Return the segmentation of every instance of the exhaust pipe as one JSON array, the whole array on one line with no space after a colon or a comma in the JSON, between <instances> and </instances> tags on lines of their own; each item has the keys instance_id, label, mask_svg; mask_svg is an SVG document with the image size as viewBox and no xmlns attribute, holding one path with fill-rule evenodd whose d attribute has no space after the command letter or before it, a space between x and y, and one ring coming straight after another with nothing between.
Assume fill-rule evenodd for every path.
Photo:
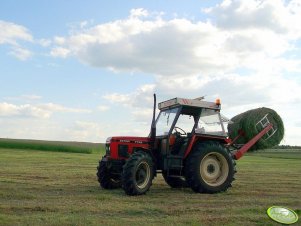
<instances>
[{"instance_id":1,"label":"exhaust pipe","mask_svg":"<svg viewBox=\"0 0 301 226\"><path fill-rule=\"evenodd\" d=\"M154 143L156 135L156 122L155 118L156 112L156 94L152 95L154 96L154 100L153 113L152 121L151 125L150 138L153 146L154 148Z\"/></svg>"}]
</instances>

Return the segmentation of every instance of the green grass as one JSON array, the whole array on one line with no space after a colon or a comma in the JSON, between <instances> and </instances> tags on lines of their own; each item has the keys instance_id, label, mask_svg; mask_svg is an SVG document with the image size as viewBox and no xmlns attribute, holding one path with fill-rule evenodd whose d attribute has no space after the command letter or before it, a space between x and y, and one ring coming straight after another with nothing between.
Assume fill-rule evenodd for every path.
<instances>
[{"instance_id":1,"label":"green grass","mask_svg":"<svg viewBox=\"0 0 301 226\"><path fill-rule=\"evenodd\" d=\"M288 151L282 150L277 149L275 150L274 150L269 149L258 152L251 152L246 155L251 156L255 156L259 157L271 158L276 159L274 158L287 159L297 159L301 160L301 150L286 150Z\"/></svg>"},{"instance_id":2,"label":"green grass","mask_svg":"<svg viewBox=\"0 0 301 226\"><path fill-rule=\"evenodd\" d=\"M80 153L84 153L89 154L94 153L98 153L104 149L104 148L103 144L97 143L75 142L50 141L29 140L15 139L6 139L0 138L0 148L19 149L39 150L42 151L61 152Z\"/></svg>"},{"instance_id":3,"label":"green grass","mask_svg":"<svg viewBox=\"0 0 301 226\"><path fill-rule=\"evenodd\" d=\"M249 154L237 162L238 171L233 187L226 192L212 195L206 194L196 194L188 188L182 189L171 189L165 183L161 175L156 177L150 190L146 195L135 197L126 196L122 189L112 190L105 190L100 188L96 179L96 167L101 154L60 153L26 150L0 149L0 225L116 225L243 225L279 225L268 218L266 214L267 208L274 205L282 205L300 211L301 207L301 167L299 153L285 153L287 158L282 158L278 155L274 156L274 152L265 152L265 156L261 156L262 153Z\"/></svg>"}]
</instances>

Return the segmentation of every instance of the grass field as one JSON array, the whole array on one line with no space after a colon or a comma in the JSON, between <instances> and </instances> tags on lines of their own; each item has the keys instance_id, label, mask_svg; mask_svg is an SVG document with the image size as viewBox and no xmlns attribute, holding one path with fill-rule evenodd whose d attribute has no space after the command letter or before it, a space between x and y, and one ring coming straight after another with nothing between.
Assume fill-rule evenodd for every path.
<instances>
[{"instance_id":1,"label":"grass field","mask_svg":"<svg viewBox=\"0 0 301 226\"><path fill-rule=\"evenodd\" d=\"M39 150L42 151L61 152L82 153L91 154L92 152L96 153L104 150L104 148L103 144L98 143L76 142L53 141L28 140L16 139L8 139L0 138L0 148L19 149Z\"/></svg>"},{"instance_id":2,"label":"grass field","mask_svg":"<svg viewBox=\"0 0 301 226\"><path fill-rule=\"evenodd\" d=\"M282 205L297 210L300 217L301 201L301 152L273 152L253 153L246 156L237 162L238 173L231 189L224 193L211 195L194 193L189 188L181 189L172 189L167 186L160 174L154 181L150 190L146 195L135 197L126 196L122 190L104 190L100 188L96 179L96 168L100 154L95 153L89 154L52 152L6 149L1 148L0 153L0 225L152 225L279 225L268 218L266 214L267 208L274 205Z\"/></svg>"}]
</instances>

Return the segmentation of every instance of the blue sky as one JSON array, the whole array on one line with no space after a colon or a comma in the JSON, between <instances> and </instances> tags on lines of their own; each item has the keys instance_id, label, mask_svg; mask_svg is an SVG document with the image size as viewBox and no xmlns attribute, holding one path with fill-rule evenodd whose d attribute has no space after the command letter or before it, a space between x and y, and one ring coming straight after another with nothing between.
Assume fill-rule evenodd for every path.
<instances>
[{"instance_id":1,"label":"blue sky","mask_svg":"<svg viewBox=\"0 0 301 226\"><path fill-rule=\"evenodd\" d=\"M169 99L176 96L191 98L206 95L207 100L213 100L217 97L221 98L224 115L230 117L252 108L265 106L275 109L284 120L286 132L283 144L301 145L301 121L299 117L301 108L300 87L301 57L300 53L301 39L301 28L298 23L301 19L301 0L283 1L278 0L242 1L238 0L212 1L174 1L68 1L1 1L0 6L0 137L17 138L103 142L109 135L147 135L151 119L152 93L156 92L159 100Z\"/></svg>"}]
</instances>

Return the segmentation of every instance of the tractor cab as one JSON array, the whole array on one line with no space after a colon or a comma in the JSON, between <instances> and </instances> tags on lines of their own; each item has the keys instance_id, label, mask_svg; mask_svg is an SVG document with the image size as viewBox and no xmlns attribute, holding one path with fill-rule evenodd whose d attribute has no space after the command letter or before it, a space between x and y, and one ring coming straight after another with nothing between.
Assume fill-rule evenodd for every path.
<instances>
[{"instance_id":1,"label":"tractor cab","mask_svg":"<svg viewBox=\"0 0 301 226\"><path fill-rule=\"evenodd\" d=\"M205 140L210 139L225 140L227 136L223 123L226 119L221 117L220 110L220 101L210 102L202 101L202 98L192 99L175 98L158 104L160 111L156 121L156 143L155 148L164 155L177 155L184 156L188 150L187 149L191 141L196 138Z\"/></svg>"}]
</instances>

